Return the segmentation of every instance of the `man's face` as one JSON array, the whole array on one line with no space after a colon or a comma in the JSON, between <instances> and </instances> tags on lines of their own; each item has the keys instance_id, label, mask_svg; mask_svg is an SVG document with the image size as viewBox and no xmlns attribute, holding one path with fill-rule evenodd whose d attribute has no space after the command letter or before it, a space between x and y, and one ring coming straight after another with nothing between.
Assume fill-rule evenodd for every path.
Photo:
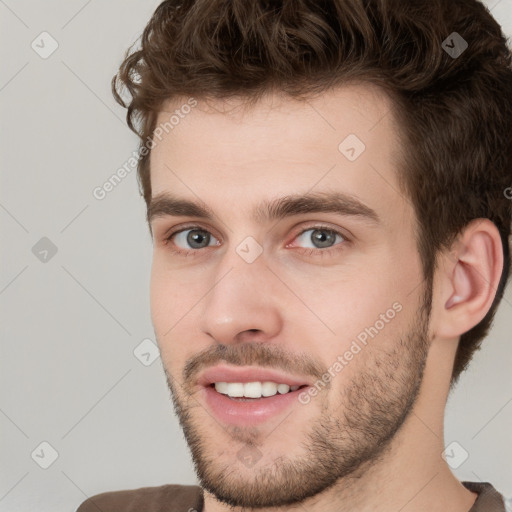
<instances>
[{"instance_id":1,"label":"man's face","mask_svg":"<svg viewBox=\"0 0 512 512\"><path fill-rule=\"evenodd\" d=\"M205 206L211 213L209 220L186 210L155 202L151 223L155 242L151 281L151 309L152 319L175 410L182 425L202 487L230 505L247 507L288 505L323 491L350 474L356 474L382 457L413 406L419 389L430 340L421 263L414 239L414 217L411 203L400 193L396 173L399 143L388 100L373 88L351 85L304 103L273 97L246 111L224 109L225 104L216 101L212 110L201 100L154 148L151 155L152 197L162 199L164 194ZM302 387L288 395L240 400L215 391L211 381L241 382L291 380ZM264 203L310 195L320 198L330 193L353 199L338 211L325 211L329 201L290 203L288 208L273 208L270 217ZM202 375L207 370L214 367L273 371L280 377L255 379ZM164 123L185 102L172 101L160 115L158 123Z\"/></svg>"}]
</instances>

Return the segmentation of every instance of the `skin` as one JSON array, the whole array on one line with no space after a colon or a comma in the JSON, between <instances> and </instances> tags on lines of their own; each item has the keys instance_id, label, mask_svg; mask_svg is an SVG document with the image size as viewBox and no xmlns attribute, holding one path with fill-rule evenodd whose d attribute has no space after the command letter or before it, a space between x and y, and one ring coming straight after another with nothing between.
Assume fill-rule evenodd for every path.
<instances>
[{"instance_id":1,"label":"skin","mask_svg":"<svg viewBox=\"0 0 512 512\"><path fill-rule=\"evenodd\" d=\"M494 225L484 218L470 223L449 252L440 254L431 290L423 277L420 257L414 240L415 218L411 203L400 190L395 173L401 142L389 99L371 85L350 85L302 102L270 94L249 109L239 100L201 102L154 146L151 155L152 197L165 193L206 204L216 215L212 221L189 216L160 215L151 220L154 248L151 278L151 316L175 410L183 429L204 494L204 512L250 509L281 511L469 511L477 496L457 481L444 459L443 421L453 363L460 335L478 323L490 309L503 264L499 235ZM261 425L236 428L219 422L205 406L204 391L196 382L198 373L223 361L235 366L273 367L316 382L348 349L359 334L378 320L396 302L402 309L306 404L299 403ZM331 213L307 213L268 222L251 218L252 209L263 201L287 195L336 190L353 195L376 212L381 220L376 226L357 217ZM337 148L348 134L356 134L367 149L351 163ZM235 249L250 235L264 251L252 264L244 261ZM328 235L318 224L345 234L322 247L311 235ZM159 123L188 99L168 101L160 114ZM170 232L186 228L200 230L183 232L167 241ZM197 234L202 245L191 245L187 234ZM248 465L240 454L252 454L256 463Z\"/></svg>"}]
</instances>

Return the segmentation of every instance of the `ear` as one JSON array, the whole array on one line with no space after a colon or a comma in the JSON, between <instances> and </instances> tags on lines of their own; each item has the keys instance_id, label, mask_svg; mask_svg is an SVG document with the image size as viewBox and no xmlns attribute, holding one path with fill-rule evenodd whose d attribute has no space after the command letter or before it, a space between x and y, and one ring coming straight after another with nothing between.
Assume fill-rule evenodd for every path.
<instances>
[{"instance_id":1,"label":"ear","mask_svg":"<svg viewBox=\"0 0 512 512\"><path fill-rule=\"evenodd\" d=\"M433 317L436 323L434 327L436 335L443 338L456 338L469 330L480 322L490 309L497 291L503 268L503 250L500 234L494 223L485 217L470 222L456 240L450 250L440 254L437 266L433 302Z\"/></svg>"}]
</instances>

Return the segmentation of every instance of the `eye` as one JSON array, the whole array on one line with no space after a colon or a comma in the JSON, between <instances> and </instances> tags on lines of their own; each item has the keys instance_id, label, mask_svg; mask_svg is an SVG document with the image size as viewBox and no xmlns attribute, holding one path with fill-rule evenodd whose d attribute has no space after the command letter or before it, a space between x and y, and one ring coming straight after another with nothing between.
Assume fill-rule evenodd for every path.
<instances>
[{"instance_id":1,"label":"eye","mask_svg":"<svg viewBox=\"0 0 512 512\"><path fill-rule=\"evenodd\" d=\"M189 228L179 230L174 232L167 237L166 241L171 247L172 252L180 254L192 255L198 252L193 249L202 249L214 245L220 245L217 243L210 243L217 239L210 233L210 232L198 226L194 226Z\"/></svg>"},{"instance_id":2,"label":"eye","mask_svg":"<svg viewBox=\"0 0 512 512\"><path fill-rule=\"evenodd\" d=\"M303 230L296 235L293 240L298 240L300 245L304 247L300 252L306 255L324 256L343 249L344 243L349 241L342 233L327 226L313 226ZM175 231L166 237L164 241L173 253L186 256L195 256L203 253L198 249L205 249L208 247L221 245L220 243L208 230L196 225L192 225ZM290 243L285 247L291 247Z\"/></svg>"},{"instance_id":3,"label":"eye","mask_svg":"<svg viewBox=\"0 0 512 512\"><path fill-rule=\"evenodd\" d=\"M309 254L316 253L328 253L332 250L339 250L335 247L343 242L348 241L346 237L339 232L326 226L315 226L304 230L297 235L294 240L298 240L303 247L313 250L305 251Z\"/></svg>"}]
</instances>

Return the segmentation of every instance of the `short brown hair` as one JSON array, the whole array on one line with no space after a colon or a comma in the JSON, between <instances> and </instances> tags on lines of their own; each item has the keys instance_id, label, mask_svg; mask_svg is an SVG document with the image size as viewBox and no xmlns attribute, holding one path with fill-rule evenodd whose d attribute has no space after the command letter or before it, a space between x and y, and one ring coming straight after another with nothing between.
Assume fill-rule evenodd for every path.
<instances>
[{"instance_id":1,"label":"short brown hair","mask_svg":"<svg viewBox=\"0 0 512 512\"><path fill-rule=\"evenodd\" d=\"M350 81L377 84L392 98L393 112L400 124L403 158L397 173L402 190L413 204L417 222L416 239L426 281L431 287L438 251L449 247L467 224L474 219L488 218L495 224L501 236L505 266L492 306L482 321L461 336L454 363L451 385L455 384L489 330L510 273L510 254L511 202L504 193L512 183L512 61L510 49L499 25L484 5L475 0L274 0L166 0L160 4L144 30L140 50L128 49L118 72L111 81L115 100L126 108L128 125L140 138L140 150L154 131L158 115L164 101L186 96L219 99L242 97L249 104L255 103L267 92L278 91L296 99L307 99ZM148 207L151 197L148 149L137 163L140 190ZM129 104L120 97L123 85L130 92Z\"/></svg>"}]
</instances>

